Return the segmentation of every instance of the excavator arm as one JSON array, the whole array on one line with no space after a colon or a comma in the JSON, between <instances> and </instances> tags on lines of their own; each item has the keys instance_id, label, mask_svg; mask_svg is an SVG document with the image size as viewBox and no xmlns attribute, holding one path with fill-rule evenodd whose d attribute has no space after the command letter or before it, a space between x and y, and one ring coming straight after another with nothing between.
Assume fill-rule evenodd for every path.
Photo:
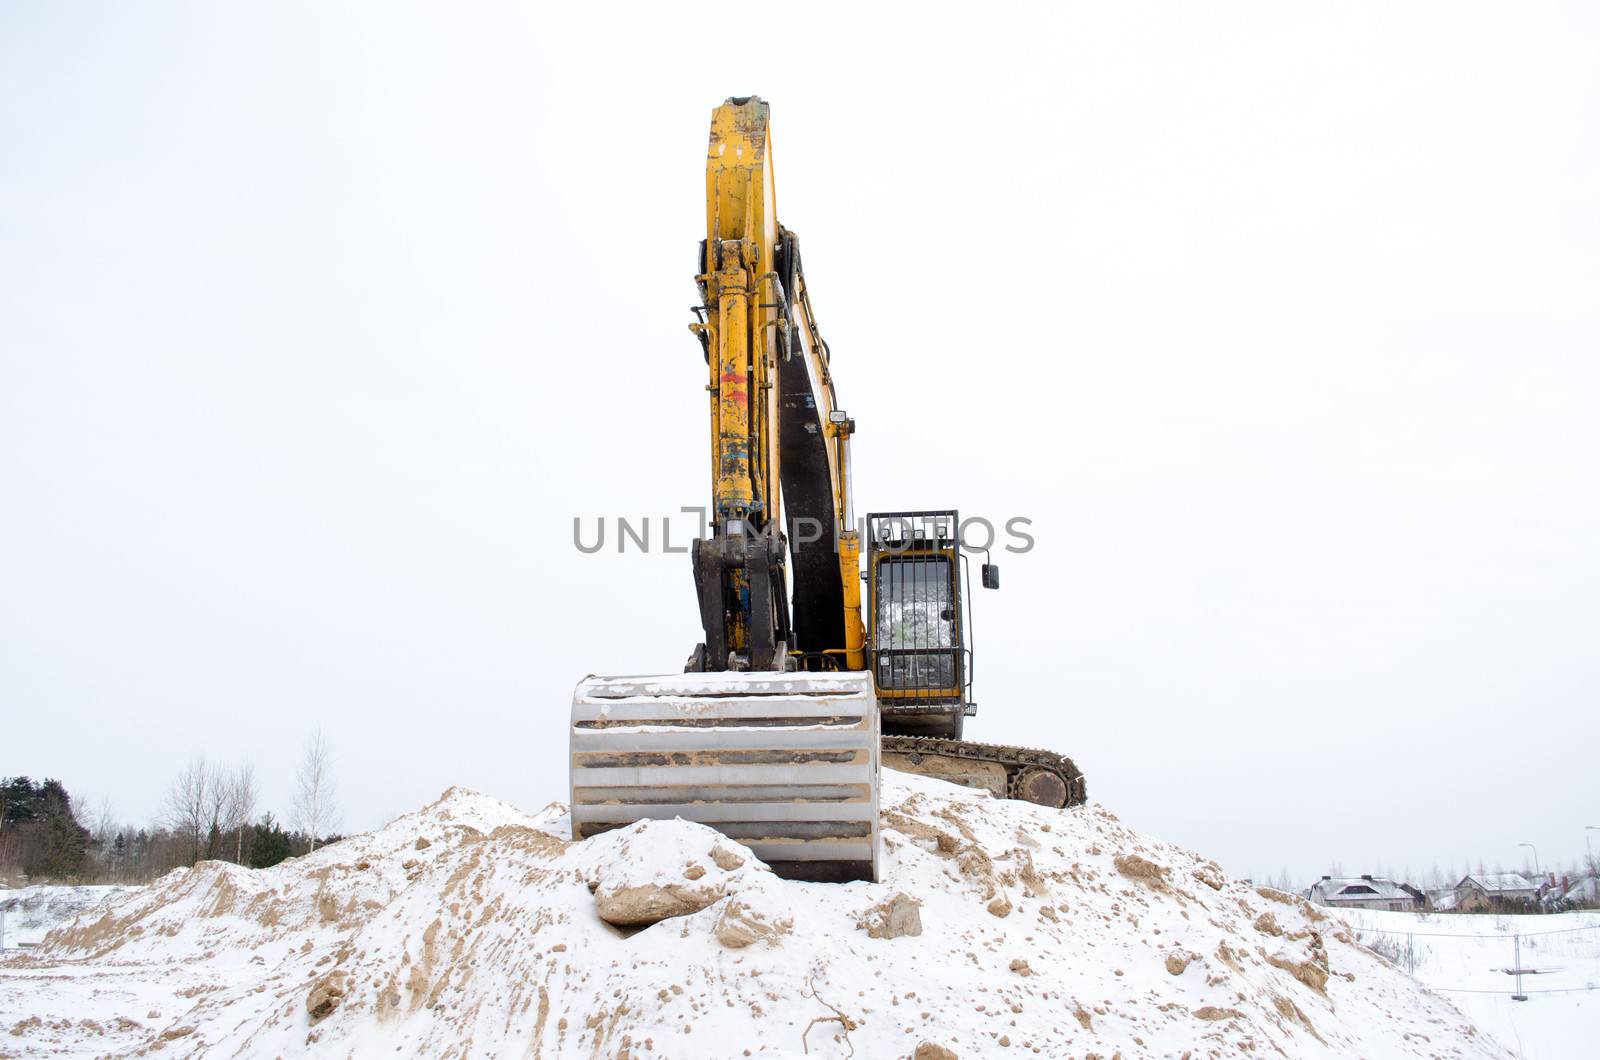
<instances>
[{"instance_id":1,"label":"excavator arm","mask_svg":"<svg viewBox=\"0 0 1600 1060\"><path fill-rule=\"evenodd\" d=\"M847 442L855 423L836 408L826 346L816 328L795 237L776 222L768 104L756 97L732 98L713 113L706 168L707 236L701 245L697 321L690 325L706 352L712 445L710 536L694 545L693 568L705 640L690 657L690 671L862 668L864 640L860 615L859 534L851 524ZM795 580L793 621L789 613L786 571L791 561Z\"/></svg>"}]
</instances>

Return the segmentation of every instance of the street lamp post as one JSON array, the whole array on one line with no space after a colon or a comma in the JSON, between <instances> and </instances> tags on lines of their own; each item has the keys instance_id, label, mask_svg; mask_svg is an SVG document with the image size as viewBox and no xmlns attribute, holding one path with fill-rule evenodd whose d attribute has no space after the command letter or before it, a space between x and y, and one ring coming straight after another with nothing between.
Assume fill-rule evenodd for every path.
<instances>
[{"instance_id":1,"label":"street lamp post","mask_svg":"<svg viewBox=\"0 0 1600 1060\"><path fill-rule=\"evenodd\" d=\"M1532 850L1535 864L1535 871L1536 877L1541 877L1542 873L1539 866L1539 861L1536 847L1531 843L1523 842L1518 845L1526 847Z\"/></svg>"}]
</instances>

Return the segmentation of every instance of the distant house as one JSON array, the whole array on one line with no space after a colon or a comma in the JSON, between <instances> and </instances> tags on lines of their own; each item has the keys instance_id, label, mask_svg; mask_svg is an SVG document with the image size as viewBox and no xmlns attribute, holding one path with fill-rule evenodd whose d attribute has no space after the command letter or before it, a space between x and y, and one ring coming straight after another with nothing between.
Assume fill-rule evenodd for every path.
<instances>
[{"instance_id":1,"label":"distant house","mask_svg":"<svg viewBox=\"0 0 1600 1060\"><path fill-rule=\"evenodd\" d=\"M1456 909L1460 912L1496 912L1529 909L1535 906L1538 900L1538 886L1518 873L1496 873L1492 874L1471 874L1463 878L1455 888L1457 899Z\"/></svg>"},{"instance_id":2,"label":"distant house","mask_svg":"<svg viewBox=\"0 0 1600 1060\"><path fill-rule=\"evenodd\" d=\"M1565 901L1568 905L1582 907L1595 907L1600 906L1600 879L1589 877L1578 881L1567 890L1564 896Z\"/></svg>"},{"instance_id":3,"label":"distant house","mask_svg":"<svg viewBox=\"0 0 1600 1060\"><path fill-rule=\"evenodd\" d=\"M1307 898L1318 904L1335 908L1358 908L1391 911L1410 911L1422 908L1420 892L1413 892L1400 883L1384 878L1364 875L1358 878L1339 878L1325 876L1304 893Z\"/></svg>"},{"instance_id":4,"label":"distant house","mask_svg":"<svg viewBox=\"0 0 1600 1060\"><path fill-rule=\"evenodd\" d=\"M1446 912L1455 911L1459 896L1454 887L1445 887L1430 890L1427 895L1428 908L1436 912Z\"/></svg>"}]
</instances>

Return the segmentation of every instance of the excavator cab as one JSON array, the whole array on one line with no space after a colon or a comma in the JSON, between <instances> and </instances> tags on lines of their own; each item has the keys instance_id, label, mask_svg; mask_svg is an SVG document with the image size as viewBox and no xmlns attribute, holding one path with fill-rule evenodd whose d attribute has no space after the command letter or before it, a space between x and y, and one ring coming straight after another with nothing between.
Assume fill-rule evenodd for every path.
<instances>
[{"instance_id":1,"label":"excavator cab","mask_svg":"<svg viewBox=\"0 0 1600 1060\"><path fill-rule=\"evenodd\" d=\"M970 579L961 545L959 514L953 510L886 513L868 516L867 580L869 585L868 664L879 704L884 767L935 777L1009 798L1055 807L1078 804L1085 800L1083 778L1071 761L1048 752L970 743L962 739L964 719L977 713L972 697L973 666ZM980 582L986 588L999 588L998 567L984 562Z\"/></svg>"},{"instance_id":2,"label":"excavator cab","mask_svg":"<svg viewBox=\"0 0 1600 1060\"><path fill-rule=\"evenodd\" d=\"M869 666L875 682L886 734L961 738L964 717L976 711L971 702L970 604L964 608L963 577L965 559L960 552L958 512L951 510L872 514L867 517L868 549L866 578L869 588Z\"/></svg>"}]
</instances>

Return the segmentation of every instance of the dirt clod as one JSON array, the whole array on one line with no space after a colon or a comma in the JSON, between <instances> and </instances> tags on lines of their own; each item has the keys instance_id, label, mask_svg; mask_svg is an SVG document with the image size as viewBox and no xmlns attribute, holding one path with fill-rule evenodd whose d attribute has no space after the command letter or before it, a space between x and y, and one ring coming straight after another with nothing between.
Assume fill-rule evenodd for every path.
<instances>
[{"instance_id":1,"label":"dirt clod","mask_svg":"<svg viewBox=\"0 0 1600 1060\"><path fill-rule=\"evenodd\" d=\"M902 892L897 892L888 899L871 907L857 919L857 926L866 931L869 937L875 939L891 939L908 936L921 936L920 901Z\"/></svg>"},{"instance_id":2,"label":"dirt clod","mask_svg":"<svg viewBox=\"0 0 1600 1060\"><path fill-rule=\"evenodd\" d=\"M316 1023L332 1013L346 994L348 989L348 976L344 970L334 970L313 983L307 996L306 1005L312 1024Z\"/></svg>"},{"instance_id":3,"label":"dirt clod","mask_svg":"<svg viewBox=\"0 0 1600 1060\"><path fill-rule=\"evenodd\" d=\"M1118 872L1126 877L1143 883L1156 890L1166 890L1168 886L1165 879L1166 868L1136 854L1124 854L1115 856L1113 862Z\"/></svg>"},{"instance_id":4,"label":"dirt clod","mask_svg":"<svg viewBox=\"0 0 1600 1060\"><path fill-rule=\"evenodd\" d=\"M729 948L740 949L759 941L773 945L792 928L792 920L771 918L744 901L736 898L729 901L716 922L713 932L718 941Z\"/></svg>"},{"instance_id":5,"label":"dirt clod","mask_svg":"<svg viewBox=\"0 0 1600 1060\"><path fill-rule=\"evenodd\" d=\"M716 888L696 888L673 884L647 884L610 890L601 887L595 894L598 916L608 923L619 926L645 926L673 917L692 914L710 906L722 896Z\"/></svg>"},{"instance_id":6,"label":"dirt clod","mask_svg":"<svg viewBox=\"0 0 1600 1060\"><path fill-rule=\"evenodd\" d=\"M1314 956L1298 957L1285 950L1280 950L1265 957L1268 963L1287 972L1303 984L1319 993L1325 993L1325 987L1329 971L1316 961Z\"/></svg>"}]
</instances>

